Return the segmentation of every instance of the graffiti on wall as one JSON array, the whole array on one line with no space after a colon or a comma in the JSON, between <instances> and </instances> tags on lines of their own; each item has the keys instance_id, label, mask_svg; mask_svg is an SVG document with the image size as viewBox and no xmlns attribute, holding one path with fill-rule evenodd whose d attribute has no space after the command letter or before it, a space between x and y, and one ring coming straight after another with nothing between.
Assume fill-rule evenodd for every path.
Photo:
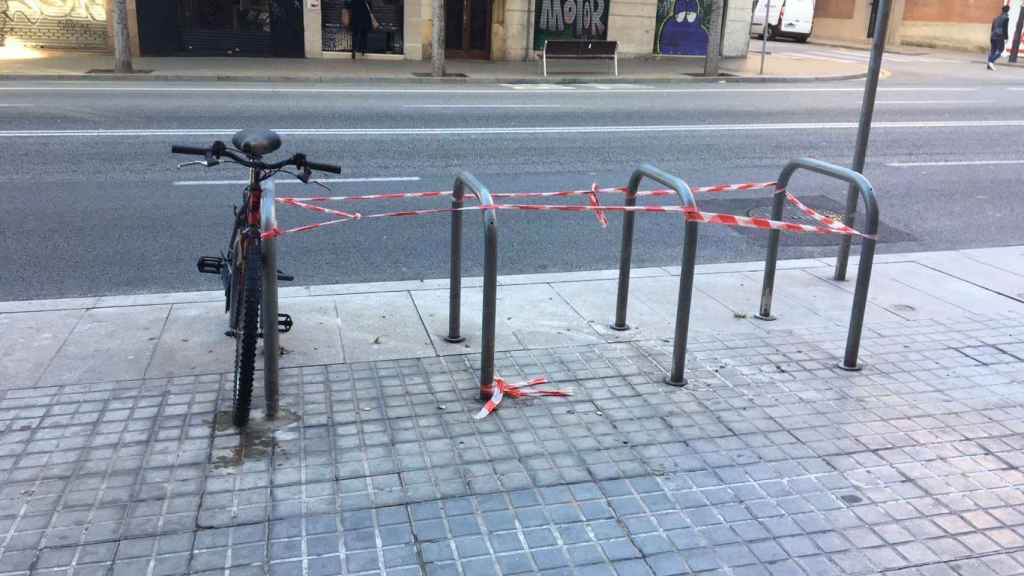
<instances>
[{"instance_id":1,"label":"graffiti on wall","mask_svg":"<svg viewBox=\"0 0 1024 576\"><path fill-rule=\"evenodd\" d=\"M65 20L80 20L96 22L106 22L106 12L104 0L7 0L0 3L0 7L6 4L5 14L10 20L14 20L17 15L22 15L31 23L35 24L46 18Z\"/></svg>"},{"instance_id":2,"label":"graffiti on wall","mask_svg":"<svg viewBox=\"0 0 1024 576\"><path fill-rule=\"evenodd\" d=\"M710 24L711 0L659 0L658 5L654 52L658 54L687 55L702 55L706 54Z\"/></svg>"},{"instance_id":3,"label":"graffiti on wall","mask_svg":"<svg viewBox=\"0 0 1024 576\"><path fill-rule=\"evenodd\" d=\"M609 0L536 0L534 30L534 49L543 50L545 39L606 39L609 9Z\"/></svg>"},{"instance_id":4,"label":"graffiti on wall","mask_svg":"<svg viewBox=\"0 0 1024 576\"><path fill-rule=\"evenodd\" d=\"M0 44L6 36L16 36L25 41L47 45L66 47L102 48L106 42L106 9L104 0L0 0Z\"/></svg>"}]
</instances>

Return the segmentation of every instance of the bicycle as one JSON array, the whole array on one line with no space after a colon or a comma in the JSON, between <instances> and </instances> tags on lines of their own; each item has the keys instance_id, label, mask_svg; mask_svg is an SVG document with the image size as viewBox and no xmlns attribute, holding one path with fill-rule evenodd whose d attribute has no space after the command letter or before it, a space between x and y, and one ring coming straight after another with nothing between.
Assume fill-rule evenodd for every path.
<instances>
[{"instance_id":1,"label":"bicycle","mask_svg":"<svg viewBox=\"0 0 1024 576\"><path fill-rule=\"evenodd\" d=\"M235 338L235 356L233 402L233 422L236 427L244 427L248 422L252 396L257 341L262 336L260 322L261 291L263 282L263 255L261 247L261 217L262 183L279 173L289 174L308 184L313 170L339 174L341 170L339 166L308 161L304 154L295 154L284 160L272 163L263 162L263 156L275 152L282 144L280 136L270 130L242 130L232 137L232 148L217 140L208 148L173 145L171 153L204 156L203 160L180 163L178 167L197 166L213 167L224 161L249 168L249 181L243 191L242 205L234 207L234 223L226 251L219 256L203 256L196 262L199 273L219 274L225 293L225 312L229 314L229 329L226 334ZM289 331L293 324L289 315L279 313L276 327L261 326L263 330ZM292 277L275 270L278 280L291 281ZM295 167L299 172L291 172L288 167Z\"/></svg>"}]
</instances>

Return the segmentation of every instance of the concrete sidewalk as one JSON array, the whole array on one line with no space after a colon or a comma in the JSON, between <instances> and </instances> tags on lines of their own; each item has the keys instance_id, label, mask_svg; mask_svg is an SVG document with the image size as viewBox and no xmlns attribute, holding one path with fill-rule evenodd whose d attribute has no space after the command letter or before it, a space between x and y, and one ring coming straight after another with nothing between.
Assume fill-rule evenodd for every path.
<instances>
[{"instance_id":1,"label":"concrete sidewalk","mask_svg":"<svg viewBox=\"0 0 1024 576\"><path fill-rule=\"evenodd\" d=\"M230 427L233 342L226 337L219 293L194 293L0 303L0 574L397 574L880 574L1024 574L1024 425L1024 246L877 257L859 374L838 371L853 285L832 282L827 259L780 262L773 323L752 320L759 292L759 263L700 266L697 277L686 388L665 387L678 269L636 269L629 317L636 329L622 334L604 328L614 309L613 271L502 277L499 286L497 371L511 383L546 374L556 387L575 387L572 398L507 399L497 413L476 422L480 290L471 279L463 296L466 344L444 343L446 281L303 287L283 290L281 309L295 316L295 331L283 336L282 419L263 421L258 397L253 424L242 434Z\"/></svg>"},{"instance_id":2,"label":"concrete sidewalk","mask_svg":"<svg viewBox=\"0 0 1024 576\"><path fill-rule=\"evenodd\" d=\"M134 68L146 72L127 76L111 74L112 56L100 53L30 50L14 58L4 58L0 51L0 79L42 79L59 80L99 78L172 80L303 81L341 82L389 81L412 82L435 82L430 76L430 61L385 60L247 58L241 57L151 57L134 59ZM664 57L620 60L618 77L612 75L610 61L549 61L549 77L542 77L540 62L498 62L467 60L448 61L447 72L454 76L443 80L455 82L544 82L713 81L718 80L698 77L703 73L703 58ZM725 59L722 66L723 79L734 81L771 81L858 78L866 74L866 65L852 62L828 61L813 61L778 55L768 56L764 77L759 74L759 56L752 53L748 58Z\"/></svg>"}]
</instances>

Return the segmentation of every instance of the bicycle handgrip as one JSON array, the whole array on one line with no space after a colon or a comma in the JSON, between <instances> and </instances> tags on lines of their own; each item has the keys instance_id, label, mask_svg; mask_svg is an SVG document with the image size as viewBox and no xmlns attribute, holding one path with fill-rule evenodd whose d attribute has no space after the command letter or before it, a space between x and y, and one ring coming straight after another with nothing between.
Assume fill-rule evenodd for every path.
<instances>
[{"instance_id":1,"label":"bicycle handgrip","mask_svg":"<svg viewBox=\"0 0 1024 576\"><path fill-rule=\"evenodd\" d=\"M210 152L210 148L203 148L188 146L172 145L171 149L172 153L205 156Z\"/></svg>"},{"instance_id":2,"label":"bicycle handgrip","mask_svg":"<svg viewBox=\"0 0 1024 576\"><path fill-rule=\"evenodd\" d=\"M341 174L341 168L335 165L318 163L314 162L306 162L306 166L310 169L324 172L328 172L336 174Z\"/></svg>"}]
</instances>

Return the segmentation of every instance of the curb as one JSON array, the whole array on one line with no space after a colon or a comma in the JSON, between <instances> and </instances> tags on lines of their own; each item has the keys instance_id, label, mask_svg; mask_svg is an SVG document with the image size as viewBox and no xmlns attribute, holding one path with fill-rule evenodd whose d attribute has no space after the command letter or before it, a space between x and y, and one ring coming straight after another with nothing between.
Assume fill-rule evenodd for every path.
<instances>
[{"instance_id":1,"label":"curb","mask_svg":"<svg viewBox=\"0 0 1024 576\"><path fill-rule=\"evenodd\" d=\"M873 48L869 45L862 45L824 40L820 41L811 38L807 44L840 48L869 52ZM925 48L916 48L909 46L900 46L894 47L886 46L884 52L890 54L914 56L921 56L931 54L931 51Z\"/></svg>"},{"instance_id":2,"label":"curb","mask_svg":"<svg viewBox=\"0 0 1024 576\"><path fill-rule=\"evenodd\" d=\"M783 83L845 81L866 78L867 72L852 74L804 76L747 76L689 77L685 76L675 77L580 77L558 78L509 77L483 78L462 77L440 78L410 76L406 77L387 76L343 77L269 75L265 76L201 75L153 74L0 74L0 81L76 81L199 82L250 82L254 83L277 82L304 82L346 84L369 83L392 84L581 84L590 83L619 84L641 83L656 84L755 83Z\"/></svg>"}]
</instances>

